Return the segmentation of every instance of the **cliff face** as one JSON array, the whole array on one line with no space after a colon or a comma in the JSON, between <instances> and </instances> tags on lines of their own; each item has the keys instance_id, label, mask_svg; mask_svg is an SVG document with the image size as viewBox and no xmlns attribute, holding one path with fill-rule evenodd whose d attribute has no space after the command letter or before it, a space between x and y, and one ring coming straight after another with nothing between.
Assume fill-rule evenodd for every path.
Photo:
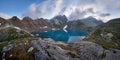
<instances>
[{"instance_id":1,"label":"cliff face","mask_svg":"<svg viewBox=\"0 0 120 60\"><path fill-rule=\"evenodd\" d=\"M31 32L31 31L35 31L46 30L50 29L50 25L49 25L48 21L42 18L41 19L33 20L28 17L24 17L26 18L22 18L24 19L21 21L23 25L22 29L24 29Z\"/></svg>"},{"instance_id":2,"label":"cliff face","mask_svg":"<svg viewBox=\"0 0 120 60\"><path fill-rule=\"evenodd\" d=\"M59 15L57 16L56 16L50 20L50 25L51 23L52 28L63 29L64 26L67 25L67 21L68 21L67 17L65 15L61 16L63 15Z\"/></svg>"}]
</instances>

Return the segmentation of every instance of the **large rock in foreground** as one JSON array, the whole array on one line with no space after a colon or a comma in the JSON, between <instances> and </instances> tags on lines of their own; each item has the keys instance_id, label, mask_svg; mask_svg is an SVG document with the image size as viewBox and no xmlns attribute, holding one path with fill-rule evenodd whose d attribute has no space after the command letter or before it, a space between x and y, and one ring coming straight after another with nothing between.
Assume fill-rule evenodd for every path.
<instances>
[{"instance_id":1,"label":"large rock in foreground","mask_svg":"<svg viewBox=\"0 0 120 60\"><path fill-rule=\"evenodd\" d=\"M2 55L0 56L4 56L0 58L8 60L10 59L13 60L11 59L25 60L23 59L32 60L95 60L102 59L101 56L101 54L103 51L104 50L100 45L90 42L83 41L76 43L65 44L63 43L51 41L44 39L45 40L38 39L40 40L30 39L22 39L24 40L19 40L19 42L11 42L12 44L4 46L1 52L2 52Z\"/></svg>"}]
</instances>

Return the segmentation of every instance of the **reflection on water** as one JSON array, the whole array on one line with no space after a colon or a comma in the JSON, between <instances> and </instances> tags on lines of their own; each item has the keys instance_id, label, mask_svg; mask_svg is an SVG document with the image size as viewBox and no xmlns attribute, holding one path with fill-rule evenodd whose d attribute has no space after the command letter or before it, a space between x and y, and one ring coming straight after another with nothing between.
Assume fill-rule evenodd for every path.
<instances>
[{"instance_id":1,"label":"reflection on water","mask_svg":"<svg viewBox=\"0 0 120 60\"><path fill-rule=\"evenodd\" d=\"M76 42L85 38L85 36L70 36L68 42Z\"/></svg>"},{"instance_id":2,"label":"reflection on water","mask_svg":"<svg viewBox=\"0 0 120 60\"><path fill-rule=\"evenodd\" d=\"M69 42L71 42L83 39L87 34L88 36L88 32L87 31L79 30L75 31L71 30L67 30L67 32L63 30L50 30L48 31L44 31L40 32L42 31L33 32L31 33L42 38L50 38L54 40L55 41Z\"/></svg>"}]
</instances>

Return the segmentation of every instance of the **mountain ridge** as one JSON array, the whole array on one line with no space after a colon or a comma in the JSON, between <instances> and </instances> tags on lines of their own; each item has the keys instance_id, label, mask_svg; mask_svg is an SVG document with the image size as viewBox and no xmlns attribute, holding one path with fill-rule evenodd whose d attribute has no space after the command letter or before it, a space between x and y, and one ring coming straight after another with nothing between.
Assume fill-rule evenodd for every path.
<instances>
[{"instance_id":1,"label":"mountain ridge","mask_svg":"<svg viewBox=\"0 0 120 60\"><path fill-rule=\"evenodd\" d=\"M74 21L69 21L65 15L59 15L54 17L53 18L48 20L49 19L39 18L41 19L36 19L34 20L29 17L25 17L21 20L22 19L17 18L17 16L13 16L13 17L7 20L6 20L2 18L1 17L1 21L4 20L5 20L6 23L20 28L31 32L36 31L53 30L51 29L62 29L67 25L66 29L69 29L67 30L72 29L70 30L74 29L72 30L81 30L79 29L88 30L91 28L92 28L98 25L104 23L100 21L96 21L98 20L92 17L90 20L88 18L79 20L74 20L76 21L72 20ZM72 27L76 27L76 28L72 28ZM87 23L92 22L89 24ZM78 26L80 28L77 28ZM92 30L93 29L90 30L91 32ZM84 21L85 20L87 21ZM99 23L96 23L97 22Z\"/></svg>"}]
</instances>

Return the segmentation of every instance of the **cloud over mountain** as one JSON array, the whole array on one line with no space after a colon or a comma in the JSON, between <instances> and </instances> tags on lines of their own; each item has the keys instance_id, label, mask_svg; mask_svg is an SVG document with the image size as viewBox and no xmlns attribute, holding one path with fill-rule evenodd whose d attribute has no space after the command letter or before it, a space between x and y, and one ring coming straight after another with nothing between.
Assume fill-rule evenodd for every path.
<instances>
[{"instance_id":1,"label":"cloud over mountain","mask_svg":"<svg viewBox=\"0 0 120 60\"><path fill-rule=\"evenodd\" d=\"M0 13L0 17L7 19L11 18L10 17L9 15L2 13Z\"/></svg>"},{"instance_id":2,"label":"cloud over mountain","mask_svg":"<svg viewBox=\"0 0 120 60\"><path fill-rule=\"evenodd\" d=\"M119 0L73 0L75 1L71 0L47 0L43 1L44 2L38 4L36 3L31 4L29 7L28 11L25 11L27 12L22 15L27 16L34 18L35 20L35 18L39 18L43 17L44 18L48 18L48 19L53 17L57 15L65 15L71 20L77 19L81 19L89 16L92 16L98 19L102 19L105 22L114 17L116 16L113 16L115 12L112 11L116 10L120 10L120 4Z\"/></svg>"}]
</instances>

